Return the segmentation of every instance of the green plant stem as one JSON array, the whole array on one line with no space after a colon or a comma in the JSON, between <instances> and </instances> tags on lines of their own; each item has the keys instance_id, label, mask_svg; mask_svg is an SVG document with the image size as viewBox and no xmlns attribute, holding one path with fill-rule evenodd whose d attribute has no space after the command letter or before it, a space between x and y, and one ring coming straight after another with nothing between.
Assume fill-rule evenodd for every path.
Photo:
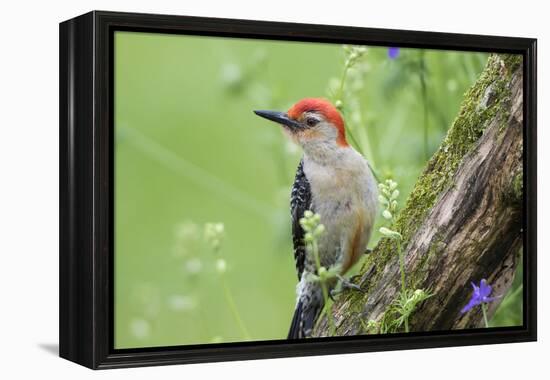
<instances>
[{"instance_id":1,"label":"green plant stem","mask_svg":"<svg viewBox=\"0 0 550 380\"><path fill-rule=\"evenodd\" d=\"M510 303L514 301L517 296L523 291L523 284L521 284L518 288L514 290L511 294L504 299L500 306L500 308L507 307Z\"/></svg>"},{"instance_id":2,"label":"green plant stem","mask_svg":"<svg viewBox=\"0 0 550 380\"><path fill-rule=\"evenodd\" d=\"M232 314L238 325L245 340L250 340L250 336L242 319L239 314L238 309L234 301L233 297L226 280L224 275L221 273L222 284L224 291L225 298L227 302Z\"/></svg>"},{"instance_id":3,"label":"green plant stem","mask_svg":"<svg viewBox=\"0 0 550 380\"><path fill-rule=\"evenodd\" d=\"M342 101L344 90L345 83L347 76L348 71L350 67L350 65L349 64L345 64L343 72L340 80L340 84L338 93L337 100L341 100Z\"/></svg>"},{"instance_id":4,"label":"green plant stem","mask_svg":"<svg viewBox=\"0 0 550 380\"><path fill-rule=\"evenodd\" d=\"M514 299L517 295L523 291L523 284L521 284L509 297L510 299Z\"/></svg>"},{"instance_id":5,"label":"green plant stem","mask_svg":"<svg viewBox=\"0 0 550 380\"><path fill-rule=\"evenodd\" d=\"M348 71L351 66L349 64L345 64L343 72L340 80L340 84L336 100L341 100L339 101L343 102L344 90L346 80ZM346 132L347 134L350 138L353 144L359 152L360 153L364 156L361 146L358 141L355 137L351 129L347 123L345 123L346 127Z\"/></svg>"},{"instance_id":6,"label":"green plant stem","mask_svg":"<svg viewBox=\"0 0 550 380\"><path fill-rule=\"evenodd\" d=\"M481 304L481 305L483 316L484 321L485 325L486 328L490 327L489 324L487 316L487 305L484 303Z\"/></svg>"},{"instance_id":7,"label":"green plant stem","mask_svg":"<svg viewBox=\"0 0 550 380\"><path fill-rule=\"evenodd\" d=\"M351 130L351 128L347 127L349 128L346 128L348 134L353 144L356 148L359 153L363 156L365 156L361 147L361 146L355 138Z\"/></svg>"},{"instance_id":8,"label":"green plant stem","mask_svg":"<svg viewBox=\"0 0 550 380\"><path fill-rule=\"evenodd\" d=\"M342 76L340 79L340 86L338 89L338 99L336 100L342 100L342 98L344 95L344 86L346 82L346 77L347 79L349 66L347 63L345 66L344 64L344 71L342 72Z\"/></svg>"},{"instance_id":9,"label":"green plant stem","mask_svg":"<svg viewBox=\"0 0 550 380\"><path fill-rule=\"evenodd\" d=\"M376 171L370 163L371 162L367 162L368 165L374 177L377 182L380 182L380 177L378 175Z\"/></svg>"},{"instance_id":10,"label":"green plant stem","mask_svg":"<svg viewBox=\"0 0 550 380\"><path fill-rule=\"evenodd\" d=\"M333 336L335 335L335 327L331 312L330 313L328 290L326 285L324 281L319 278L323 295L324 303L323 311L327 319L329 326L330 335ZM318 276L321 266L317 241L313 239L311 246L313 252L316 265L317 269Z\"/></svg>"},{"instance_id":11,"label":"green plant stem","mask_svg":"<svg viewBox=\"0 0 550 380\"><path fill-rule=\"evenodd\" d=\"M362 139L363 143L363 145L361 145L365 147L365 158L369 159L370 162L372 162L373 166L376 166L376 162L374 160L374 155L371 147L370 140L368 137L367 129L365 126L364 134L365 138Z\"/></svg>"}]
</instances>

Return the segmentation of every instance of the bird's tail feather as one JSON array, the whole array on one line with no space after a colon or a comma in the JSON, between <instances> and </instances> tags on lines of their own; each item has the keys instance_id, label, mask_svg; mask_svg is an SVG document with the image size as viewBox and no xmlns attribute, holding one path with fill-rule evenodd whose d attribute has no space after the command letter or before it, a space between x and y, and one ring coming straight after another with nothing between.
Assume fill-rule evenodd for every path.
<instances>
[{"instance_id":1,"label":"bird's tail feather","mask_svg":"<svg viewBox=\"0 0 550 380\"><path fill-rule=\"evenodd\" d=\"M287 339L299 339L301 334L300 333L301 318L302 310L302 302L298 300L294 313L288 335Z\"/></svg>"},{"instance_id":2,"label":"bird's tail feather","mask_svg":"<svg viewBox=\"0 0 550 380\"><path fill-rule=\"evenodd\" d=\"M302 339L310 336L316 321L324 305L324 301L322 296L321 289L306 297L299 297L291 323L287 339Z\"/></svg>"}]
</instances>

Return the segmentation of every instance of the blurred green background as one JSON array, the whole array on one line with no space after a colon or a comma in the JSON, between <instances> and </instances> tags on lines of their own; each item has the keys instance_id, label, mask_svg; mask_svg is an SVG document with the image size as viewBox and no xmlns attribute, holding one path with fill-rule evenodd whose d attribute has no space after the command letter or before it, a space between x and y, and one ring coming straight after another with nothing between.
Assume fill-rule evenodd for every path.
<instances>
[{"instance_id":1,"label":"blurred green background","mask_svg":"<svg viewBox=\"0 0 550 380\"><path fill-rule=\"evenodd\" d=\"M324 97L342 100L344 115L355 145L369 160L380 178L393 177L399 184L403 202L430 155L436 150L458 111L464 92L475 82L489 55L480 53L370 47L364 51L338 45L120 32L115 33L115 348L125 348L285 338L294 308L296 276L290 237L289 194L300 151L285 138L277 126L253 115L254 108L284 110L303 97ZM493 319L492 325L521 325L521 275ZM346 59L360 51L351 68L344 70ZM380 237L376 233L368 246L374 246Z\"/></svg>"}]
</instances>

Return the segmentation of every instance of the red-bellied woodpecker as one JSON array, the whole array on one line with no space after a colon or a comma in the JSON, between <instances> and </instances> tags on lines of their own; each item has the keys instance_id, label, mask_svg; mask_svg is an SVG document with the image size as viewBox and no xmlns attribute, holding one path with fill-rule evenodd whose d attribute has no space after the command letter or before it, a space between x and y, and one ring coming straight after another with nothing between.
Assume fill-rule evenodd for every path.
<instances>
[{"instance_id":1,"label":"red-bellied woodpecker","mask_svg":"<svg viewBox=\"0 0 550 380\"><path fill-rule=\"evenodd\" d=\"M315 98L307 98L298 102L285 113L276 111L254 111L257 115L280 124L287 135L302 147L304 153L297 170L291 196L292 229L295 261L299 282L297 286L297 302L288 337L290 339L310 337L317 318L325 304L320 283L308 279L307 273L316 274L317 270L315 260L305 247L304 234L300 221L307 209L319 214L326 231L318 238L320 265L326 268L336 268L341 276L354 265L365 251L373 228L377 206L377 188L375 180L367 162L360 154L347 143L343 119L337 109L327 100Z\"/></svg>"}]
</instances>

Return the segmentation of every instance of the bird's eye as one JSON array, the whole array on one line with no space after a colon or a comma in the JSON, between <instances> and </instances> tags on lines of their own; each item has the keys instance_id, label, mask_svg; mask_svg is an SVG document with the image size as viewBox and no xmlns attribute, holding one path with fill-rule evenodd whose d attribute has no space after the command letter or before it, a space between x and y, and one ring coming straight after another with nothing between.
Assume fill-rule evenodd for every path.
<instances>
[{"instance_id":1,"label":"bird's eye","mask_svg":"<svg viewBox=\"0 0 550 380\"><path fill-rule=\"evenodd\" d=\"M311 127L315 126L318 122L318 120L312 117L308 117L307 119L306 117L306 122L307 126Z\"/></svg>"}]
</instances>

